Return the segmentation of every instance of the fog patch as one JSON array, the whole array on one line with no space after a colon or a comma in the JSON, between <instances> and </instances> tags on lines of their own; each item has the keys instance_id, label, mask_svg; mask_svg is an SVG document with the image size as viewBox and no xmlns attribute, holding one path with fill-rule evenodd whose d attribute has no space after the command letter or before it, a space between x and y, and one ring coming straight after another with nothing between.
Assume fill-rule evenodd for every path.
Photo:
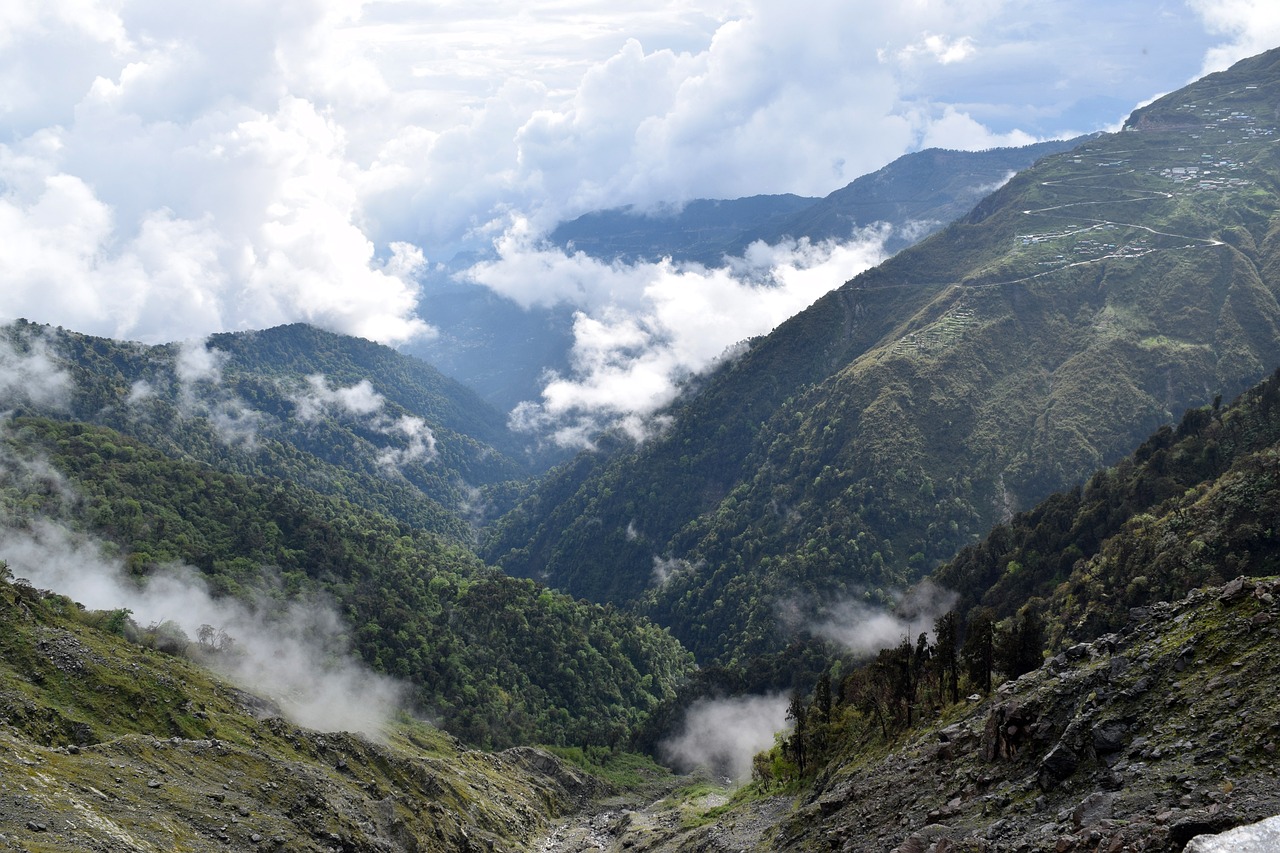
<instances>
[{"instance_id":1,"label":"fog patch","mask_svg":"<svg viewBox=\"0 0 1280 853\"><path fill-rule=\"evenodd\" d=\"M203 578L194 570L177 564L141 581L128 577L119 561L106 556L101 542L48 519L38 519L21 528L0 528L0 555L15 574L97 610L129 609L138 626L161 626L172 637L176 626L191 643L208 635L210 628L232 641L225 652L208 656L203 663L243 688L273 700L296 724L323 731L355 731L377 738L402 700L403 688L393 680L371 671L351 654L342 621L332 606L319 599L282 604L264 599L252 607L238 600L213 598Z\"/></svg>"},{"instance_id":2,"label":"fog patch","mask_svg":"<svg viewBox=\"0 0 1280 853\"><path fill-rule=\"evenodd\" d=\"M375 390L369 380L363 379L353 385L345 387L331 386L323 373L309 376L303 389L290 395L298 419L307 423L325 416L350 417L356 419L375 432L402 440L402 446L381 448L376 457L376 464L388 474L397 473L403 466L416 462L431 462L438 454L435 435L423 419L412 415L392 416L386 413L387 402L384 396Z\"/></svg>"},{"instance_id":3,"label":"fog patch","mask_svg":"<svg viewBox=\"0 0 1280 853\"><path fill-rule=\"evenodd\" d=\"M353 415L368 415L379 412L385 401L381 394L375 391L367 378L351 386L344 388L330 386L324 374L315 374L307 377L307 385L304 391L290 396L295 405L298 418L305 421L315 420L333 410Z\"/></svg>"},{"instance_id":4,"label":"fog patch","mask_svg":"<svg viewBox=\"0 0 1280 853\"><path fill-rule=\"evenodd\" d=\"M786 727L787 696L779 694L710 700L706 699L693 703L686 713L680 732L662 742L659 747L662 758L684 773L703 767L717 776L727 777L738 783L750 781L753 757L758 753L769 749L775 744L775 734Z\"/></svg>"},{"instance_id":5,"label":"fog patch","mask_svg":"<svg viewBox=\"0 0 1280 853\"><path fill-rule=\"evenodd\" d=\"M58 365L43 336L31 336L25 349L21 349L11 341L0 337L0 409L26 404L64 411L70 407L72 384L69 374Z\"/></svg>"},{"instance_id":6,"label":"fog patch","mask_svg":"<svg viewBox=\"0 0 1280 853\"><path fill-rule=\"evenodd\" d=\"M406 444L402 447L391 447L382 449L377 456L377 465L388 471L396 471L401 467L414 462L430 462L438 456L435 436L424 420L415 416L404 415L394 420L381 424L376 428L388 435L398 435L404 437Z\"/></svg>"},{"instance_id":7,"label":"fog patch","mask_svg":"<svg viewBox=\"0 0 1280 853\"><path fill-rule=\"evenodd\" d=\"M928 581L923 581L903 595L897 602L892 612L850 598L821 607L817 618L809 627L810 631L856 653L873 653L896 645L905 637L913 638L932 629L937 618L949 611L959 596Z\"/></svg>"},{"instance_id":8,"label":"fog patch","mask_svg":"<svg viewBox=\"0 0 1280 853\"><path fill-rule=\"evenodd\" d=\"M655 555L653 561L652 578L655 586L664 586L675 574L691 572L704 565L705 561L699 560L695 565L682 558L666 558Z\"/></svg>"},{"instance_id":9,"label":"fog patch","mask_svg":"<svg viewBox=\"0 0 1280 853\"><path fill-rule=\"evenodd\" d=\"M262 413L255 410L235 394L222 387L223 369L230 359L230 352L208 347L206 339L184 341L179 345L174 360L174 374L178 390L178 410L182 416L189 419L204 418L220 441L230 446L243 445L251 449L256 446L258 433L262 423ZM134 402L145 402L149 395L135 397L136 383L128 398Z\"/></svg>"}]
</instances>

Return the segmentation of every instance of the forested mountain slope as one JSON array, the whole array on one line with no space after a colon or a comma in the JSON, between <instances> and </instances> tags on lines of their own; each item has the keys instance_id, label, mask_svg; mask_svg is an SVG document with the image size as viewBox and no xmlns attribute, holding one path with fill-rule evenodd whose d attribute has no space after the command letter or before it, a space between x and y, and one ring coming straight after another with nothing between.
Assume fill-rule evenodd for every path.
<instances>
[{"instance_id":1,"label":"forested mountain slope","mask_svg":"<svg viewBox=\"0 0 1280 853\"><path fill-rule=\"evenodd\" d=\"M249 601L270 619L297 600L327 599L334 604L351 647L368 665L409 685L408 704L474 744L505 746L522 743L621 745L645 714L670 695L691 669L690 657L668 634L636 617L549 591L484 566L469 551L433 535L287 481L217 472L196 461L173 459L106 427L20 416L8 422L0 439L0 560L24 558L37 573L53 554L65 554L81 575L99 574L83 548L69 548L45 531L49 523L108 542L127 576L141 583L176 563L196 568L212 594ZM31 553L27 541L45 543Z\"/></svg>"},{"instance_id":2,"label":"forested mountain slope","mask_svg":"<svg viewBox=\"0 0 1280 853\"><path fill-rule=\"evenodd\" d=\"M472 540L472 527L487 511L486 491L502 500L503 483L529 476L530 470L519 439L507 430L504 417L469 390L418 360L372 342L297 325L244 333L212 335L208 340L155 346L115 341L19 322L0 330L0 340L15 379L0 387L0 406L110 426L178 458L194 459L225 471L290 479L464 543Z\"/></svg>"},{"instance_id":3,"label":"forested mountain slope","mask_svg":"<svg viewBox=\"0 0 1280 853\"><path fill-rule=\"evenodd\" d=\"M1271 51L1178 91L1135 113L1123 132L1094 138L1072 152L1047 158L980 203L968 217L833 292L765 338L674 411L675 421L658 439L567 464L505 520L484 551L507 569L592 598L631 603L657 618L706 660L778 648L826 602L848 598L888 600L889 590L921 576L1001 520L1125 453L1160 424L1223 393L1234 394L1280 363L1280 195L1280 52Z\"/></svg>"}]
</instances>

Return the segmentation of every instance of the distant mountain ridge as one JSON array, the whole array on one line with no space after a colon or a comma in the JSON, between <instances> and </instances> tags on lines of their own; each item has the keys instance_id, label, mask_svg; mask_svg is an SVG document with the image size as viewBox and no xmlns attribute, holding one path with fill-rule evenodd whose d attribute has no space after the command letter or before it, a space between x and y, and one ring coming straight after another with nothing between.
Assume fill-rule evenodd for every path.
<instances>
[{"instance_id":1,"label":"distant mountain ridge","mask_svg":"<svg viewBox=\"0 0 1280 853\"><path fill-rule=\"evenodd\" d=\"M1016 171L1049 154L1071 148L1081 140L1054 140L1022 147L969 152L932 149L908 154L820 199L789 195L765 195L736 199L695 199L681 206L644 211L629 207L592 212L560 224L548 238L553 245L609 262L657 262L665 258L713 267L722 265L725 256L741 256L753 241L775 244L790 240L847 241L862 229L883 223L890 227L885 247L892 253L914 243L968 212L979 199ZM537 399L545 370L568 372L574 309L563 306L522 308L482 286L450 281L437 275L425 285L422 313L439 331L439 336L404 347L477 390L488 402L507 410L524 400Z\"/></svg>"},{"instance_id":2,"label":"distant mountain ridge","mask_svg":"<svg viewBox=\"0 0 1280 853\"><path fill-rule=\"evenodd\" d=\"M808 198L791 195L768 195L729 200L696 199L674 210L642 211L632 206L589 213L556 227L549 240L565 249L608 260L657 262L665 257L715 266L727 256L741 256L754 241L776 244L787 240L848 241L860 230L881 223L891 226L886 248L892 253L909 246L970 211L976 203L1014 174L1047 155L1072 149L1086 138L1054 140L1018 147L963 151L932 148L910 153L822 198Z\"/></svg>"}]
</instances>

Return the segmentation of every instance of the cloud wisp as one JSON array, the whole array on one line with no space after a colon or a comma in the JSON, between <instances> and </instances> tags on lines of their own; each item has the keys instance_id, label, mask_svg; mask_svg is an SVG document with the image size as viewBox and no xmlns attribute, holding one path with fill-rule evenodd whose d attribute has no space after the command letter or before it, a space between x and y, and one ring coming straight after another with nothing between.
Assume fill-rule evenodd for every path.
<instances>
[{"instance_id":1,"label":"cloud wisp","mask_svg":"<svg viewBox=\"0 0 1280 853\"><path fill-rule=\"evenodd\" d=\"M374 432L398 439L403 445L383 448L377 454L377 463L386 473L394 473L405 465L416 462L426 463L435 459L438 454L435 435L422 417L405 414L394 417L386 413L386 399L374 389L367 378L347 387L333 387L322 373L308 376L304 389L290 396L296 407L296 416L305 423L326 415L338 415L357 419Z\"/></svg>"},{"instance_id":2,"label":"cloud wisp","mask_svg":"<svg viewBox=\"0 0 1280 853\"><path fill-rule=\"evenodd\" d=\"M813 634L825 638L854 653L871 654L896 645L905 637L913 641L919 634L931 631L937 618L951 609L957 599L956 595L925 580L913 588L896 603L893 613L852 599L832 603L822 607L817 618L808 627Z\"/></svg>"},{"instance_id":3,"label":"cloud wisp","mask_svg":"<svg viewBox=\"0 0 1280 853\"><path fill-rule=\"evenodd\" d=\"M829 291L885 258L886 227L869 228L845 243L793 241L777 245L754 243L742 257L727 258L718 269L690 263L606 263L579 252L567 253L538 239L527 220L517 220L495 244L498 258L477 264L462 275L526 306L567 304L575 307L570 375L548 374L539 400L522 403L512 414L512 425L545 436L563 446L590 447L592 436L605 426L619 428L640 441L662 425L651 417L677 398L685 382L734 356L736 345L769 331Z\"/></svg>"},{"instance_id":4,"label":"cloud wisp","mask_svg":"<svg viewBox=\"0 0 1280 853\"><path fill-rule=\"evenodd\" d=\"M245 689L273 700L294 723L317 729L357 731L376 738L401 704L405 689L396 682L370 670L350 653L344 628L334 608L322 599L300 600L282 604L263 597L255 607L237 600L212 597L202 577L190 567L174 565L142 581L129 577L120 561L106 555L102 542L74 531L52 515L22 520L7 518L0 526L0 555L16 576L26 578L36 586L62 593L92 609L112 610L126 607L139 627L173 625L194 642L206 625L235 640L233 652L210 656L206 664ZM74 512L79 499L60 476L42 460L20 460L7 452L0 461L0 482L11 489L36 488L47 498L54 495L63 512Z\"/></svg>"},{"instance_id":5,"label":"cloud wisp","mask_svg":"<svg viewBox=\"0 0 1280 853\"><path fill-rule=\"evenodd\" d=\"M740 784L750 780L753 756L774 746L775 734L786 727L787 697L780 694L697 700L687 711L680 731L662 742L659 748L663 759L683 772L702 768Z\"/></svg>"}]
</instances>

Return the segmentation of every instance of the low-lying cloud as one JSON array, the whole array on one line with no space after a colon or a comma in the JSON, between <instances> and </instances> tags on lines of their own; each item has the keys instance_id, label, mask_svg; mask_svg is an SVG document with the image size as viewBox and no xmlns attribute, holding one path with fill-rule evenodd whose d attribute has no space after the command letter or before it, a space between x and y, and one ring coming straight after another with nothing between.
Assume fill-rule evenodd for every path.
<instances>
[{"instance_id":1,"label":"low-lying cloud","mask_svg":"<svg viewBox=\"0 0 1280 853\"><path fill-rule=\"evenodd\" d=\"M400 440L403 445L383 448L377 453L376 462L386 472L393 473L405 465L416 462L431 462L438 454L434 433L422 418L406 414L391 416L386 411L386 399L374 389L367 378L347 387L331 386L327 377L322 374L315 374L308 377L304 388L290 396L296 408L296 416L303 421L311 421L326 415L355 418L374 431Z\"/></svg>"},{"instance_id":2,"label":"low-lying cloud","mask_svg":"<svg viewBox=\"0 0 1280 853\"><path fill-rule=\"evenodd\" d=\"M70 528L62 519L81 514L81 498L43 458L21 458L11 452L0 453L0 485L16 493L32 491L41 495L46 515L25 518L5 517L0 523L0 560L5 560L15 576L67 596L94 610L128 609L139 627L174 625L194 644L206 625L235 641L231 652L208 656L206 664L243 688L273 700L294 723L316 729L357 731L376 738L400 704L405 692L397 682L371 671L350 652L345 628L335 608L319 598L283 603L264 595L252 606L236 599L213 598L201 574L188 567L174 564L145 579L130 578L120 560L107 555L103 542Z\"/></svg>"},{"instance_id":3,"label":"low-lying cloud","mask_svg":"<svg viewBox=\"0 0 1280 853\"><path fill-rule=\"evenodd\" d=\"M546 436L561 446L590 446L591 437L603 427L621 428L639 441L662 426L651 417L677 398L684 383L736 354L738 343L768 332L834 288L884 259L888 227L867 228L846 243L794 241L773 245L756 242L740 257L727 258L715 269L692 263L607 263L580 252L568 253L539 239L527 221L517 220L495 244L498 258L475 265L464 276L526 306L568 304L576 307L570 374L549 373L539 400L522 402L510 416L513 427Z\"/></svg>"},{"instance_id":4,"label":"low-lying cloud","mask_svg":"<svg viewBox=\"0 0 1280 853\"><path fill-rule=\"evenodd\" d=\"M854 653L872 653L897 645L905 636L913 641L919 634L931 631L937 618L951 609L957 599L957 595L925 580L913 588L896 603L893 613L852 599L836 602L822 607L816 620L809 626L812 633L825 638Z\"/></svg>"},{"instance_id":5,"label":"low-lying cloud","mask_svg":"<svg viewBox=\"0 0 1280 853\"><path fill-rule=\"evenodd\" d=\"M786 727L787 697L779 694L696 701L687 711L680 732L659 744L662 758L683 772L703 768L718 776L730 778L737 783L750 781L753 756L774 746L775 734Z\"/></svg>"},{"instance_id":6,"label":"low-lying cloud","mask_svg":"<svg viewBox=\"0 0 1280 853\"><path fill-rule=\"evenodd\" d=\"M211 656L206 664L245 689L273 700L294 723L319 730L348 730L377 737L400 703L403 689L397 683L368 669L349 652L344 628L334 607L317 600L276 605L265 600L255 609L235 600L212 598L202 577L189 567L172 566L140 583L126 575L120 562L105 557L101 543L45 518L22 528L0 528L0 554L16 576L25 577L38 587L54 590L96 610L128 609L139 626L174 624L194 643L205 624L234 639L233 653Z\"/></svg>"},{"instance_id":7,"label":"low-lying cloud","mask_svg":"<svg viewBox=\"0 0 1280 853\"><path fill-rule=\"evenodd\" d=\"M30 339L24 351L10 341L0 336L0 409L25 403L59 410L69 408L73 384L70 375L59 366L49 351L43 337L36 336Z\"/></svg>"}]
</instances>

